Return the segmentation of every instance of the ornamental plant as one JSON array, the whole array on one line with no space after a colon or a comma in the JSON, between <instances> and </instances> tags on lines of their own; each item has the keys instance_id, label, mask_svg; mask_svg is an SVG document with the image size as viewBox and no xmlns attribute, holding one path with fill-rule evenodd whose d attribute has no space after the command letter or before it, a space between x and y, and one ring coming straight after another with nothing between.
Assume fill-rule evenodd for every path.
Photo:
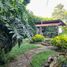
<instances>
[{"instance_id":1,"label":"ornamental plant","mask_svg":"<svg viewBox=\"0 0 67 67\"><path fill-rule=\"evenodd\" d=\"M51 40L52 45L56 46L61 49L67 49L67 35L59 35L61 36L57 36Z\"/></svg>"},{"instance_id":2,"label":"ornamental plant","mask_svg":"<svg viewBox=\"0 0 67 67\"><path fill-rule=\"evenodd\" d=\"M44 36L40 34L37 34L32 37L32 41L33 43L37 42L41 42L44 41Z\"/></svg>"},{"instance_id":3,"label":"ornamental plant","mask_svg":"<svg viewBox=\"0 0 67 67\"><path fill-rule=\"evenodd\" d=\"M67 60L67 35L59 35L61 36L57 36L51 40L52 45L58 47L58 50L60 50L59 57L58 59L60 60L57 61L60 61L61 66L62 64L66 64ZM62 54L65 59L63 60L63 57L61 61L61 59L59 59L61 57Z\"/></svg>"}]
</instances>

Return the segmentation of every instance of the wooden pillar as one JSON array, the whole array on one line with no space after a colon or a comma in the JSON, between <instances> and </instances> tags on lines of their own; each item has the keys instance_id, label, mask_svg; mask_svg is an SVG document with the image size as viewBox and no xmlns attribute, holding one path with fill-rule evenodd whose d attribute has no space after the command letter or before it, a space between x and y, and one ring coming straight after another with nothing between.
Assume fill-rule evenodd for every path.
<instances>
[{"instance_id":1,"label":"wooden pillar","mask_svg":"<svg viewBox=\"0 0 67 67\"><path fill-rule=\"evenodd\" d=\"M40 27L40 34L44 34L42 32L42 27Z\"/></svg>"},{"instance_id":2,"label":"wooden pillar","mask_svg":"<svg viewBox=\"0 0 67 67\"><path fill-rule=\"evenodd\" d=\"M36 34L43 34L42 31L42 27L36 27Z\"/></svg>"},{"instance_id":3,"label":"wooden pillar","mask_svg":"<svg viewBox=\"0 0 67 67\"><path fill-rule=\"evenodd\" d=\"M57 27L56 32L58 36L59 34L59 26L55 26Z\"/></svg>"},{"instance_id":4,"label":"wooden pillar","mask_svg":"<svg viewBox=\"0 0 67 67\"><path fill-rule=\"evenodd\" d=\"M40 33L39 32L39 28L37 26L36 28L36 34Z\"/></svg>"}]
</instances>

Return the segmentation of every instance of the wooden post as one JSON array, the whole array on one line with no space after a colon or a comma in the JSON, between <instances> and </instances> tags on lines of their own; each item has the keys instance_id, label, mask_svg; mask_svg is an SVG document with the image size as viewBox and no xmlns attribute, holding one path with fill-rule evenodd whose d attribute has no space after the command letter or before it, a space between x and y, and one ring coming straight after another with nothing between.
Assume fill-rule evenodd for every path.
<instances>
[{"instance_id":1,"label":"wooden post","mask_svg":"<svg viewBox=\"0 0 67 67\"><path fill-rule=\"evenodd\" d=\"M42 31L42 27L40 27L40 34L44 35L43 34Z\"/></svg>"},{"instance_id":2,"label":"wooden post","mask_svg":"<svg viewBox=\"0 0 67 67\"><path fill-rule=\"evenodd\" d=\"M36 34L40 33L39 32L39 28L37 26L36 28Z\"/></svg>"}]
</instances>

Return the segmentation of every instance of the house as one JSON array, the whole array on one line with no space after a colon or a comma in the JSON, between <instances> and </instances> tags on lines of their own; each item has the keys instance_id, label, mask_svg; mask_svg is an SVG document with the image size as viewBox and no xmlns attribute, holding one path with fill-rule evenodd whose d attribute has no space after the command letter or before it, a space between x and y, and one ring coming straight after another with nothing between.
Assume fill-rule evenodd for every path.
<instances>
[{"instance_id":1,"label":"house","mask_svg":"<svg viewBox=\"0 0 67 67\"><path fill-rule=\"evenodd\" d=\"M48 37L53 37L59 34L60 33L64 32L63 31L61 27L61 26L65 26L65 23L59 19L58 20L54 20L44 21L39 22L35 24L37 32L36 30L37 35L38 34L41 34Z\"/></svg>"}]
</instances>

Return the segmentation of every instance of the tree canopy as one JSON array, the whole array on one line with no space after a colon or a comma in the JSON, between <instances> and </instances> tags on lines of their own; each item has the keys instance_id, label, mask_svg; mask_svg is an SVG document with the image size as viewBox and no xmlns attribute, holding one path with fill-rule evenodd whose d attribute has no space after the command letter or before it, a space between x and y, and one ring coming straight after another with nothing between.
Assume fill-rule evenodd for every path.
<instances>
[{"instance_id":1,"label":"tree canopy","mask_svg":"<svg viewBox=\"0 0 67 67\"><path fill-rule=\"evenodd\" d=\"M58 4L55 8L52 14L52 17L58 19L64 19L64 11L65 13L64 5L60 4Z\"/></svg>"}]
</instances>

